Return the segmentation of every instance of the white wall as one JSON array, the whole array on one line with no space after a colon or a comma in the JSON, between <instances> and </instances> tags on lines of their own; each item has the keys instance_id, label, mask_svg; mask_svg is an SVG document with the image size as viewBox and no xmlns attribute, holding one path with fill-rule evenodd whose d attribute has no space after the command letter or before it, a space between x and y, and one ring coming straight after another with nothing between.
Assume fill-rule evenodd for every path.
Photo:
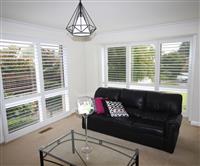
<instances>
[{"instance_id":1,"label":"white wall","mask_svg":"<svg viewBox=\"0 0 200 166\"><path fill-rule=\"evenodd\" d=\"M131 42L148 41L152 40L169 38L194 35L198 35L198 20L190 20L184 21L174 23L166 24L162 24L153 26L136 28L137 29L128 29L123 31L119 31L104 33L98 35L91 41L85 43L86 63L86 75L87 73L86 82L86 90L89 95L94 95L95 90L101 85L101 73L100 48L105 45L108 44L126 43ZM198 61L199 55L197 51L196 55L194 79L194 84L193 99L192 104L193 108L192 112L190 116L192 121L196 122L200 122L199 112L200 113L198 104L200 100L198 92L196 89L199 89L199 68Z\"/></svg>"}]
</instances>

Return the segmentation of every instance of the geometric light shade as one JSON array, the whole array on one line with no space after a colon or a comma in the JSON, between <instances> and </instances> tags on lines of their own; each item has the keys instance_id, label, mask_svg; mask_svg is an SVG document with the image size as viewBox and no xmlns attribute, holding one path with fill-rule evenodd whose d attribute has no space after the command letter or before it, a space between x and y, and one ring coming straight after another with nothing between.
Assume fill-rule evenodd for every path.
<instances>
[{"instance_id":1,"label":"geometric light shade","mask_svg":"<svg viewBox=\"0 0 200 166\"><path fill-rule=\"evenodd\" d=\"M71 18L66 28L66 29L71 35L76 36L82 37L87 36L89 36L97 29L95 25L90 17L88 13L82 4L80 0L80 1Z\"/></svg>"}]
</instances>

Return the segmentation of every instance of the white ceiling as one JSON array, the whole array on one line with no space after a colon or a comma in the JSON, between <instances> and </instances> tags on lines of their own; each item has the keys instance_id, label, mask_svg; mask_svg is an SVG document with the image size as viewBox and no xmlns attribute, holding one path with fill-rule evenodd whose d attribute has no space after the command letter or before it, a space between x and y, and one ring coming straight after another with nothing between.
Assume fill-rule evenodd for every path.
<instances>
[{"instance_id":1,"label":"white ceiling","mask_svg":"<svg viewBox=\"0 0 200 166\"><path fill-rule=\"evenodd\" d=\"M159 24L192 19L197 19L198 15L199 5L198 0L128 0L82 0L83 4L96 25L99 32L117 30L135 27L145 26ZM78 4L78 0L53 0L55 1L49 0L2 0L2 8L1 16L7 18L34 24L42 25L61 29L65 29L66 26L75 9Z\"/></svg>"}]
</instances>

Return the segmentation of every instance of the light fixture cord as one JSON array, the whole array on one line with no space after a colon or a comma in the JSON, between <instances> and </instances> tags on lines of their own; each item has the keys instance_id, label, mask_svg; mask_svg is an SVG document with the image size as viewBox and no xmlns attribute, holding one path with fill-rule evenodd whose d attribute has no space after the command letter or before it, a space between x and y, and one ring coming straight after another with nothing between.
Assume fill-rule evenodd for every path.
<instances>
[{"instance_id":1,"label":"light fixture cord","mask_svg":"<svg viewBox=\"0 0 200 166\"><path fill-rule=\"evenodd\" d=\"M81 0L80 1L79 5L80 3L80 17L82 17L82 5ZM82 32L82 19L80 19L80 29Z\"/></svg>"},{"instance_id":2,"label":"light fixture cord","mask_svg":"<svg viewBox=\"0 0 200 166\"><path fill-rule=\"evenodd\" d=\"M81 0L80 0L80 4L79 2L80 8L80 16L82 16L82 12L81 8L82 10L82 5Z\"/></svg>"}]
</instances>

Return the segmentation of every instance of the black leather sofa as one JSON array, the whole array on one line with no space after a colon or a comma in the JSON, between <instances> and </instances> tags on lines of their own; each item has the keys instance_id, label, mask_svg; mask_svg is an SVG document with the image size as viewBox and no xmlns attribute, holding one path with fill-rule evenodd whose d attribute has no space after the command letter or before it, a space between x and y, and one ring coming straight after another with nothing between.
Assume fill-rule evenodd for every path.
<instances>
[{"instance_id":1,"label":"black leather sofa","mask_svg":"<svg viewBox=\"0 0 200 166\"><path fill-rule=\"evenodd\" d=\"M173 153L174 151L179 133L179 129L181 124L182 118L181 112L182 108L182 96L178 94L171 94L158 92L134 90L114 88L100 88L96 90L94 97L98 97L109 98L109 100L122 102L122 103L129 115L129 117L123 118L113 118L108 114L104 114L98 115L95 113L88 117L88 129L113 136L145 145L157 148L168 152ZM82 127L85 128L84 120L82 122Z\"/></svg>"}]
</instances>

